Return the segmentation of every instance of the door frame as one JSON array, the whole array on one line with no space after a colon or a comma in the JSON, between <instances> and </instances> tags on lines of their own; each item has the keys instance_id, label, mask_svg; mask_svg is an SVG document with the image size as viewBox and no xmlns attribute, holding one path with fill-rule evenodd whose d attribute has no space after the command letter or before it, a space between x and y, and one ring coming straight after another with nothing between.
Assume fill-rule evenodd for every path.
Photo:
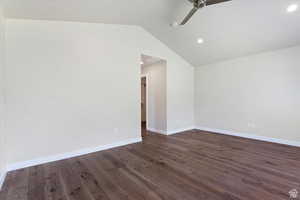
<instances>
[{"instance_id":1,"label":"door frame","mask_svg":"<svg viewBox=\"0 0 300 200\"><path fill-rule=\"evenodd\" d=\"M147 131L149 129L149 125L148 121L149 117L148 118L149 114L148 109L149 108L148 104L149 100L149 75L147 74L142 74L140 77L140 82L141 84L141 79L144 78L146 78L146 127ZM140 107L140 113L142 113L141 106ZM141 92L141 89L140 90Z\"/></svg>"}]
</instances>

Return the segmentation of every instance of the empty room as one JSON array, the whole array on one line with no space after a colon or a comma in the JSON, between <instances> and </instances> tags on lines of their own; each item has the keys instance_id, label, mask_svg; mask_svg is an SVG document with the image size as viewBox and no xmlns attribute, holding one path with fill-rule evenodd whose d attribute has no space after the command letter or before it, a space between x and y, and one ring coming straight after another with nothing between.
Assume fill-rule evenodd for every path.
<instances>
[{"instance_id":1,"label":"empty room","mask_svg":"<svg viewBox=\"0 0 300 200\"><path fill-rule=\"evenodd\" d=\"M300 0L125 0L119 1L103 0L0 0L0 200L300 200Z\"/></svg>"}]
</instances>

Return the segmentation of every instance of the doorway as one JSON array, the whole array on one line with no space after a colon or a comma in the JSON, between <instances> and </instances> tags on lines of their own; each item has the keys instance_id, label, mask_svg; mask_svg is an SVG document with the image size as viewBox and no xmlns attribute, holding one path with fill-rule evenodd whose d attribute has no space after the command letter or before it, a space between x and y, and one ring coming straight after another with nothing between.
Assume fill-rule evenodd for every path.
<instances>
[{"instance_id":1,"label":"doorway","mask_svg":"<svg viewBox=\"0 0 300 200\"><path fill-rule=\"evenodd\" d=\"M141 76L141 123L142 133L142 137L145 137L147 134L147 76Z\"/></svg>"},{"instance_id":2,"label":"doorway","mask_svg":"<svg viewBox=\"0 0 300 200\"><path fill-rule=\"evenodd\" d=\"M142 125L141 128L143 137L148 135L154 133L166 134L167 132L167 85L167 76L166 78L167 70L167 61L163 59L151 56L141 54L141 73L140 77L141 91L141 121Z\"/></svg>"}]
</instances>

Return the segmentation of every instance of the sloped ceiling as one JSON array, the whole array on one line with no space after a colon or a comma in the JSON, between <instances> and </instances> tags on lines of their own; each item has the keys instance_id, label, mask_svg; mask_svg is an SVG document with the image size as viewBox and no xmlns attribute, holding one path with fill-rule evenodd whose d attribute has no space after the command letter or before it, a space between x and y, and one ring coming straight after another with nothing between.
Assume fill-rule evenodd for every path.
<instances>
[{"instance_id":1,"label":"sloped ceiling","mask_svg":"<svg viewBox=\"0 0 300 200\"><path fill-rule=\"evenodd\" d=\"M91 22L138 25L144 28L196 67L205 64L261 52L288 47L300 44L300 11L293 13L286 13L286 7L291 3L300 3L299 0L233 0L229 2L208 7L196 13L191 22L182 27L171 27L170 23L182 20L193 6L186 0L123 0L119 1L105 0L7 0L5 3L5 12L7 17L14 18L38 19ZM199 37L203 38L206 41L200 45L196 42Z\"/></svg>"}]
</instances>

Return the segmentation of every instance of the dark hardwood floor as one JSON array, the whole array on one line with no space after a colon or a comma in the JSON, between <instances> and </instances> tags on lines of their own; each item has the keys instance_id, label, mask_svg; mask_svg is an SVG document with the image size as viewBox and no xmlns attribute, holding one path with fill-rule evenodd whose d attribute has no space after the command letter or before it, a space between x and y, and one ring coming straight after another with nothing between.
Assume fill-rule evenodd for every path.
<instances>
[{"instance_id":1,"label":"dark hardwood floor","mask_svg":"<svg viewBox=\"0 0 300 200\"><path fill-rule=\"evenodd\" d=\"M147 125L147 123L146 122L142 122L141 125L141 134L143 138L147 136L147 134L149 134L149 132L148 132L146 127Z\"/></svg>"},{"instance_id":2,"label":"dark hardwood floor","mask_svg":"<svg viewBox=\"0 0 300 200\"><path fill-rule=\"evenodd\" d=\"M143 142L79 157L15 171L8 174L4 187L0 195L0 200L175 200L239 200L290 200L289 191L293 189L300 191L300 148L251 140L199 131L189 131L184 133L168 136L156 134L148 134L144 137Z\"/></svg>"}]
</instances>

